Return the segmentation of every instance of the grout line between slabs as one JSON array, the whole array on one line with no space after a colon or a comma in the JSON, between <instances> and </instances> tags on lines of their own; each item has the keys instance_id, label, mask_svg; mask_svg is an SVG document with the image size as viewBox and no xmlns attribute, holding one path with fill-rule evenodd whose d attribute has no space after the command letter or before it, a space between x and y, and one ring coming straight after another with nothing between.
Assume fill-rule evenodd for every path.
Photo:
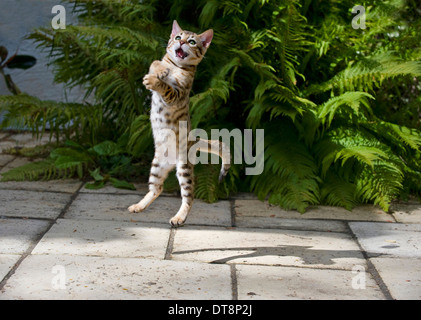
<instances>
[{"instance_id":1,"label":"grout line between slabs","mask_svg":"<svg viewBox=\"0 0 421 320\"><path fill-rule=\"evenodd\" d=\"M59 219L63 218L68 209L74 201L79 194L80 191L84 184L81 184L77 190L73 193L70 199L60 213L55 219L49 219L45 221L51 221L47 227L43 232L39 234L37 238L33 240L31 244L26 251L22 254L18 260L5 276L0 282L0 291L2 291L8 280L15 272L22 262L31 254L34 249L45 235L52 227L57 221Z\"/></svg>"},{"instance_id":2,"label":"grout line between slabs","mask_svg":"<svg viewBox=\"0 0 421 320\"><path fill-rule=\"evenodd\" d=\"M230 268L231 284L232 296L232 300L238 300L238 286L237 275L236 264L230 264Z\"/></svg>"},{"instance_id":3,"label":"grout line between slabs","mask_svg":"<svg viewBox=\"0 0 421 320\"><path fill-rule=\"evenodd\" d=\"M236 227L236 216L235 205L235 201L236 200L233 199L229 200L230 204L231 223L231 227Z\"/></svg>"},{"instance_id":4,"label":"grout line between slabs","mask_svg":"<svg viewBox=\"0 0 421 320\"><path fill-rule=\"evenodd\" d=\"M365 260L367 265L367 269L366 272L370 274L387 300L395 300L389 290L387 286L384 282L376 268L369 258L369 256L358 240L358 238L352 230L352 229L349 224L350 223L346 223L347 227L348 228L353 240L356 242Z\"/></svg>"},{"instance_id":5,"label":"grout line between slabs","mask_svg":"<svg viewBox=\"0 0 421 320\"><path fill-rule=\"evenodd\" d=\"M164 259L165 260L172 260L172 254L174 242L175 235L177 228L172 227L170 230L170 232L169 237L165 254Z\"/></svg>"}]
</instances>

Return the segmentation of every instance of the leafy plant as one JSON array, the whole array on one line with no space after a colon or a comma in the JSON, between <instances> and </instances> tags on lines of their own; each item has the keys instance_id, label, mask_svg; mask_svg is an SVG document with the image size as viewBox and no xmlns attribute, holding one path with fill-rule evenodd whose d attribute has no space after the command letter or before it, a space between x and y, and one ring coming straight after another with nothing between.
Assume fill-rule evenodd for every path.
<instances>
[{"instance_id":1,"label":"leafy plant","mask_svg":"<svg viewBox=\"0 0 421 320\"><path fill-rule=\"evenodd\" d=\"M265 129L264 172L256 176L244 176L244 165L234 165L223 184L217 185L218 166L196 165L196 196L210 202L236 191L253 191L262 199L289 209L304 211L310 206L321 204L339 206L350 209L361 203L375 203L387 211L392 200L421 194L421 134L420 130L421 74L421 8L417 2L400 0L364 0L367 29L353 29L351 24L354 1L319 0L240 0L160 1L69 0L79 15L79 23L62 30L38 29L29 37L50 53L56 81L72 86L81 85L95 98L95 103L74 105L42 101L23 94L12 97L0 97L0 110L6 113L6 124L15 123L30 126L35 133L42 134L48 125L55 132L61 132L79 144L52 151L49 161L63 166L60 170L88 171L96 181L91 187L101 187L105 181L125 175L130 178L134 168L140 168L146 174L154 152L149 119L150 94L140 83L151 62L164 54L172 20L176 19L185 29L196 31L213 28L215 35L211 46L197 71L191 99L192 125L209 131L213 128ZM102 155L98 146L109 150ZM118 151L114 156L110 150Z\"/></svg>"},{"instance_id":2,"label":"leafy plant","mask_svg":"<svg viewBox=\"0 0 421 320\"><path fill-rule=\"evenodd\" d=\"M88 174L96 181L85 186L89 189L95 189L102 188L108 180L114 186L119 188L136 190L134 186L126 181L118 179L114 176L126 176L130 175L132 170L130 158L125 155L123 150L114 142L106 140L88 149L87 149L69 139L63 147L55 148L50 154L49 159L33 162L13 169L3 174L2 181L19 180L29 180L67 178L77 175L80 179ZM107 174L102 174L100 170L104 170Z\"/></svg>"},{"instance_id":3,"label":"leafy plant","mask_svg":"<svg viewBox=\"0 0 421 320\"><path fill-rule=\"evenodd\" d=\"M18 94L22 92L13 81L10 75L4 73L4 69L7 67L11 69L26 69L30 68L36 64L36 60L33 56L25 55L18 55L17 52L15 54L8 58L8 51L6 47L0 45L0 74L2 74L8 89L13 94Z\"/></svg>"}]
</instances>

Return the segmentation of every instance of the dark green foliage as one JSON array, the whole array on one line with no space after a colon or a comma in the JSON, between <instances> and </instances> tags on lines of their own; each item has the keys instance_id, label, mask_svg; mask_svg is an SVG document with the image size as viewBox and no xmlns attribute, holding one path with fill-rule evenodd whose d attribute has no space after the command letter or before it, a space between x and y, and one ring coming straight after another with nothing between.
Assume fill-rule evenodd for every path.
<instances>
[{"instance_id":1,"label":"dark green foliage","mask_svg":"<svg viewBox=\"0 0 421 320\"><path fill-rule=\"evenodd\" d=\"M103 183L126 175L138 165L146 169L153 154L153 144L149 120L150 93L140 83L152 60L162 58L174 18L184 29L197 31L214 28L214 40L198 70L191 97L192 125L209 131L213 128L265 129L264 170L260 176L244 176L244 165L233 166L224 183L217 185L219 165L197 165L196 170L196 196L211 202L236 190L255 192L260 198L283 207L304 212L308 206L322 204L340 206L350 209L361 203L374 203L387 210L393 199L421 194L421 134L420 130L421 74L421 7L416 1L392 0L383 1L369 0L362 3L366 9L366 30L351 27L353 1L319 0L240 1L222 0L178 1L146 0L142 1L84 0L70 0L81 15L78 25L68 27L64 30L40 29L30 36L42 47L50 52L56 80L70 86L81 85L95 98L95 105L63 104L40 100L23 95L0 97L0 110L7 112L5 125L24 124L40 134L48 126L55 131L62 130L82 147L68 146L74 151L53 151L52 158L59 167L88 169L96 181L92 187L100 187Z\"/></svg>"}]
</instances>

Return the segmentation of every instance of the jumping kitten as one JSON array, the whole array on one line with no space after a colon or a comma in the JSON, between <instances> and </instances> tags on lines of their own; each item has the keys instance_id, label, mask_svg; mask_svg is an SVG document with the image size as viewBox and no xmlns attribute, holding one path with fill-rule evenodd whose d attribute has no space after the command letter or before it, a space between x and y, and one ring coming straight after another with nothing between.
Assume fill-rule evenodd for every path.
<instances>
[{"instance_id":1,"label":"jumping kitten","mask_svg":"<svg viewBox=\"0 0 421 320\"><path fill-rule=\"evenodd\" d=\"M199 35L189 31L182 30L176 21L174 21L171 36L166 50L166 54L161 61L156 60L151 64L149 72L143 79L144 86L152 92L152 100L150 118L155 146L155 153L151 168L149 179L149 191L140 202L129 207L128 210L133 213L140 212L146 208L159 196L163 189L163 184L170 171L176 167L176 174L181 188L182 203L178 213L170 220L171 226L179 226L184 223L192 207L194 192L193 166L187 156L194 142L196 150L192 152L202 151L219 155L223 161L219 178L220 182L226 174L230 166L230 153L225 144L219 141L198 139L193 142L187 141L187 137L179 138L182 133L180 128L185 128L187 133L191 131L189 111L189 96L192 86L197 66L203 58L213 38L213 30L208 30ZM172 162L168 161L171 142L175 143L177 151ZM173 131L176 136L175 142L171 135Z\"/></svg>"}]
</instances>

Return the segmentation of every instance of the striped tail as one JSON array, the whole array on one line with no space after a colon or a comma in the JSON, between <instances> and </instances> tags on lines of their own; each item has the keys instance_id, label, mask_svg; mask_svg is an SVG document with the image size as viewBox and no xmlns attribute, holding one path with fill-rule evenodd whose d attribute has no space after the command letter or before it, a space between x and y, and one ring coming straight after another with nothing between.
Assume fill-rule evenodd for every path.
<instances>
[{"instance_id":1,"label":"striped tail","mask_svg":"<svg viewBox=\"0 0 421 320\"><path fill-rule=\"evenodd\" d=\"M231 165L231 161L230 150L224 142L217 140L208 140L200 139L199 143L198 150L208 153L212 153L217 155L221 158L222 162L221 169L219 177L219 182L221 182L227 174L229 169Z\"/></svg>"}]
</instances>

